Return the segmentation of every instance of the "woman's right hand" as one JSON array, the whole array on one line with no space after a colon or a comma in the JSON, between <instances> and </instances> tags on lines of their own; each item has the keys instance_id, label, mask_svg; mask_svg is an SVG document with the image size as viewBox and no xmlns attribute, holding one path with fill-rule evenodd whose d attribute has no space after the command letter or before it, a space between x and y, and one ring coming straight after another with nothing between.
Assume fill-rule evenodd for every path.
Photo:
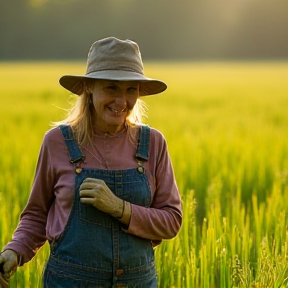
<instances>
[{"instance_id":1,"label":"woman's right hand","mask_svg":"<svg viewBox=\"0 0 288 288\"><path fill-rule=\"evenodd\" d=\"M0 273L1 273L3 278L8 281L15 272L16 272L18 264L18 258L16 252L12 250L6 250L0 254Z\"/></svg>"}]
</instances>

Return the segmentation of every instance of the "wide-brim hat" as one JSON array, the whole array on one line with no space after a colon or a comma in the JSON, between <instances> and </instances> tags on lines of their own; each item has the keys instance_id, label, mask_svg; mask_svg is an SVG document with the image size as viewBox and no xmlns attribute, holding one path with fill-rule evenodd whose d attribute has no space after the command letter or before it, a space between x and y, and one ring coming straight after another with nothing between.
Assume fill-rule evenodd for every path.
<instances>
[{"instance_id":1,"label":"wide-brim hat","mask_svg":"<svg viewBox=\"0 0 288 288\"><path fill-rule=\"evenodd\" d=\"M65 75L61 77L59 81L62 86L73 93L79 95L83 94L83 83L89 79L97 79L123 81L139 81L140 88L139 95L142 96L157 94L166 90L167 86L164 82L156 79L149 78L144 75L144 70L139 46L134 42L130 40L121 40L114 37L109 37L97 41L93 43L89 51L87 59L87 70L85 75Z\"/></svg>"}]
</instances>

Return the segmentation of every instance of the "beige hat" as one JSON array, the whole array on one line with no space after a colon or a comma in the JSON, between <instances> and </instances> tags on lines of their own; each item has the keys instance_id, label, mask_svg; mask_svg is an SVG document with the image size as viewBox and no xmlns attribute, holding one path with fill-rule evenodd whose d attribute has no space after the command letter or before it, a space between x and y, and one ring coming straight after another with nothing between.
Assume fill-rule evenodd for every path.
<instances>
[{"instance_id":1,"label":"beige hat","mask_svg":"<svg viewBox=\"0 0 288 288\"><path fill-rule=\"evenodd\" d=\"M93 43L88 54L86 75L82 76L78 75L66 75L61 77L59 81L62 86L73 93L79 95L81 95L83 91L83 82L87 79L100 79L124 81L139 81L140 85L140 96L144 96L163 92L167 87L165 83L159 80L148 78L144 76L143 65L138 44L130 40L120 40L113 37L109 37L100 40Z\"/></svg>"}]
</instances>

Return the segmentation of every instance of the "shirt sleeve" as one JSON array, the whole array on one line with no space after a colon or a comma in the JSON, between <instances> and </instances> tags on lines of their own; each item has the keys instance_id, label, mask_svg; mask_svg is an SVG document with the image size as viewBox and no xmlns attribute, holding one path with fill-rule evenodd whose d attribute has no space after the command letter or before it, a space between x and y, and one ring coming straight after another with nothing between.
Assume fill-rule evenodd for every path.
<instances>
[{"instance_id":1,"label":"shirt sleeve","mask_svg":"<svg viewBox=\"0 0 288 288\"><path fill-rule=\"evenodd\" d=\"M6 245L5 250L9 249L15 251L20 257L19 265L22 265L32 259L41 246L46 242L46 229L47 215L53 199L53 184L54 180L52 176L49 155L49 149L47 143L47 138L44 138L40 151L36 168L35 177L29 198L25 208L21 214L20 221L11 241Z\"/></svg>"},{"instance_id":2,"label":"shirt sleeve","mask_svg":"<svg viewBox=\"0 0 288 288\"><path fill-rule=\"evenodd\" d=\"M150 207L145 207L131 204L132 209L130 222L126 232L147 239L149 239L156 243L164 239L170 239L176 236L180 229L182 222L182 206L179 191L176 182L172 165L168 151L167 144L162 134L154 129L151 132L151 136L148 165L155 183L155 189Z\"/></svg>"}]
</instances>

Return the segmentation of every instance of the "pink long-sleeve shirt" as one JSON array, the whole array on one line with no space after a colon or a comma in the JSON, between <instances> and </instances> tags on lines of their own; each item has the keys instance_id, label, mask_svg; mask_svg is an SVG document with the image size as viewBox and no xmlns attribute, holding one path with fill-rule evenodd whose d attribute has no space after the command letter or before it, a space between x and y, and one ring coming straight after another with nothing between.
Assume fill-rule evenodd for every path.
<instances>
[{"instance_id":1,"label":"pink long-sleeve shirt","mask_svg":"<svg viewBox=\"0 0 288 288\"><path fill-rule=\"evenodd\" d=\"M23 212L18 226L14 233L12 241L7 244L5 248L16 251L21 257L20 266L29 261L46 240L53 241L57 239L64 230L70 214L74 200L75 168L70 162L69 154L60 129L56 127L48 131L44 137L39 156L34 181L28 202ZM131 204L132 209L130 222L126 232L158 243L163 239L173 238L178 232L181 226L182 218L182 210L181 201L169 155L166 142L162 134L155 129L151 128L150 139L149 160L144 165L151 192L151 204L149 208ZM106 134L93 136L93 142L86 146L81 147L81 151L86 157L81 167L85 168L108 169L112 170L138 167L135 157L139 129L134 127L123 131L117 135L113 136Z\"/></svg>"}]
</instances>

